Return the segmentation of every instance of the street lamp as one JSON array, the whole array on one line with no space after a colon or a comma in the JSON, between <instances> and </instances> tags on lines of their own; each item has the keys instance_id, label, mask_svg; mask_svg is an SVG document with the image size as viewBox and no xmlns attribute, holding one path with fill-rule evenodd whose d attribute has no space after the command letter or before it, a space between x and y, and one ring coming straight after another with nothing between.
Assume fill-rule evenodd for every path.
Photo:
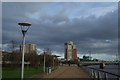
<instances>
[{"instance_id":1,"label":"street lamp","mask_svg":"<svg viewBox=\"0 0 120 80\"><path fill-rule=\"evenodd\" d=\"M53 69L54 67L55 62L54 64L55 57L53 54L53 56Z\"/></svg>"},{"instance_id":2,"label":"street lamp","mask_svg":"<svg viewBox=\"0 0 120 80\"><path fill-rule=\"evenodd\" d=\"M44 50L44 73L45 71L45 64L46 60L45 62L45 56L46 50Z\"/></svg>"},{"instance_id":3,"label":"street lamp","mask_svg":"<svg viewBox=\"0 0 120 80\"><path fill-rule=\"evenodd\" d=\"M53 55L53 68L55 68L55 61L54 60L58 57L59 57L61 56Z\"/></svg>"},{"instance_id":4,"label":"street lamp","mask_svg":"<svg viewBox=\"0 0 120 80\"><path fill-rule=\"evenodd\" d=\"M21 76L21 80L23 80L24 76L24 51L25 39L25 35L31 25L30 23L19 23L17 24L21 27L22 35L23 33L22 46L22 67Z\"/></svg>"}]
</instances>

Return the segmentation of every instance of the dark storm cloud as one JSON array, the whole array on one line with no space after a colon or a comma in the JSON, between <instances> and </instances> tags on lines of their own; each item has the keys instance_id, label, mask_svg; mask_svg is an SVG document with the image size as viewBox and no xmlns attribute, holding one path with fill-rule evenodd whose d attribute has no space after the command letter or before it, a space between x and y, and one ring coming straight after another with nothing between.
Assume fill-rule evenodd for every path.
<instances>
[{"instance_id":1,"label":"dark storm cloud","mask_svg":"<svg viewBox=\"0 0 120 80\"><path fill-rule=\"evenodd\" d=\"M87 17L85 17L81 15L79 15L83 17L78 17L74 16L71 14L69 18L68 14L73 12L74 10L70 12L68 12L65 10L71 11L67 9L71 4L69 6L65 7L67 5L64 5L58 12L56 8L56 13L53 13L52 10L53 9L49 9L54 15L48 15L50 11L47 10L47 7L52 6L54 5L49 3L44 3L44 5L40 3L32 6L32 3L27 3L27 5L24 3L3 3L3 43L6 43L10 41L11 40L15 40L20 44L22 36L20 30L20 29L17 24L19 22L28 22L32 23L32 27L29 30L26 37L26 42L29 43L33 43L37 44L38 48L47 48L47 47L60 52L60 51L63 52L64 50L64 42L68 41L70 40L75 42L80 53L84 53L89 50L93 51L95 53L102 53L111 54L117 52L117 33L118 26L117 19L118 15L117 14L117 10L109 12L108 12L104 15L98 17L97 18L95 14L89 15L89 13L85 13L87 14ZM103 7L106 5L99 4L102 6L98 6L96 5L96 7ZM87 8L89 7L82 7L81 11ZM94 5L90 5L90 8L93 8L95 5L94 3ZM78 11L78 7L80 7L78 5L75 11ZM73 9L76 6L72 6ZM76 13L77 16L80 13ZM108 4L107 4L107 5L111 6ZM91 11L89 10L88 10L89 12ZM66 15L67 12L68 15ZM61 12L62 10L62 14Z\"/></svg>"}]
</instances>

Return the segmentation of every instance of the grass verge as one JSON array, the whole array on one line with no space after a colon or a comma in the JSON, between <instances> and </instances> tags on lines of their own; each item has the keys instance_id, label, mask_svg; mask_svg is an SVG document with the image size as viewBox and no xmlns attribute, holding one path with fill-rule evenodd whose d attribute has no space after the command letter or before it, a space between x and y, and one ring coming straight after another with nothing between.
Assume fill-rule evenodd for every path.
<instances>
[{"instance_id":1,"label":"grass verge","mask_svg":"<svg viewBox=\"0 0 120 80\"><path fill-rule=\"evenodd\" d=\"M20 67L18 68L13 69L8 67L2 67L2 78L20 78L21 74L21 68ZM32 75L43 73L43 67L38 67L37 69L30 67L25 67L24 70L24 78L28 78L34 76Z\"/></svg>"}]
</instances>

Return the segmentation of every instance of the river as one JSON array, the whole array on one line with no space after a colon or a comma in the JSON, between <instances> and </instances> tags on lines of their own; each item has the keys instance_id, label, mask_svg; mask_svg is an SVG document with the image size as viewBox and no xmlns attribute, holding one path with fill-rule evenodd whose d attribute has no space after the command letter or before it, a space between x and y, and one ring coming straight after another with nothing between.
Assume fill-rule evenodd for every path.
<instances>
[{"instance_id":1,"label":"river","mask_svg":"<svg viewBox=\"0 0 120 80\"><path fill-rule=\"evenodd\" d=\"M100 65L92 65L87 67L90 67L98 69L109 72L115 74L120 75L120 65L106 65L104 69L100 69L99 66Z\"/></svg>"}]
</instances>

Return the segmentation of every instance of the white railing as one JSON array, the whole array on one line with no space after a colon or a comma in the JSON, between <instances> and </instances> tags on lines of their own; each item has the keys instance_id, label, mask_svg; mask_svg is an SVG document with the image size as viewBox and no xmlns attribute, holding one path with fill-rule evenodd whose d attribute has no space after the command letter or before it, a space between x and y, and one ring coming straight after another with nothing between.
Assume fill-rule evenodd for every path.
<instances>
[{"instance_id":1,"label":"white railing","mask_svg":"<svg viewBox=\"0 0 120 80\"><path fill-rule=\"evenodd\" d=\"M89 75L90 77L96 80L96 79L99 80L110 80L108 79L112 80L110 79L115 80L120 80L120 75L116 74L114 74L110 72L105 71L93 68L89 68L84 66L79 66L86 71Z\"/></svg>"}]
</instances>

